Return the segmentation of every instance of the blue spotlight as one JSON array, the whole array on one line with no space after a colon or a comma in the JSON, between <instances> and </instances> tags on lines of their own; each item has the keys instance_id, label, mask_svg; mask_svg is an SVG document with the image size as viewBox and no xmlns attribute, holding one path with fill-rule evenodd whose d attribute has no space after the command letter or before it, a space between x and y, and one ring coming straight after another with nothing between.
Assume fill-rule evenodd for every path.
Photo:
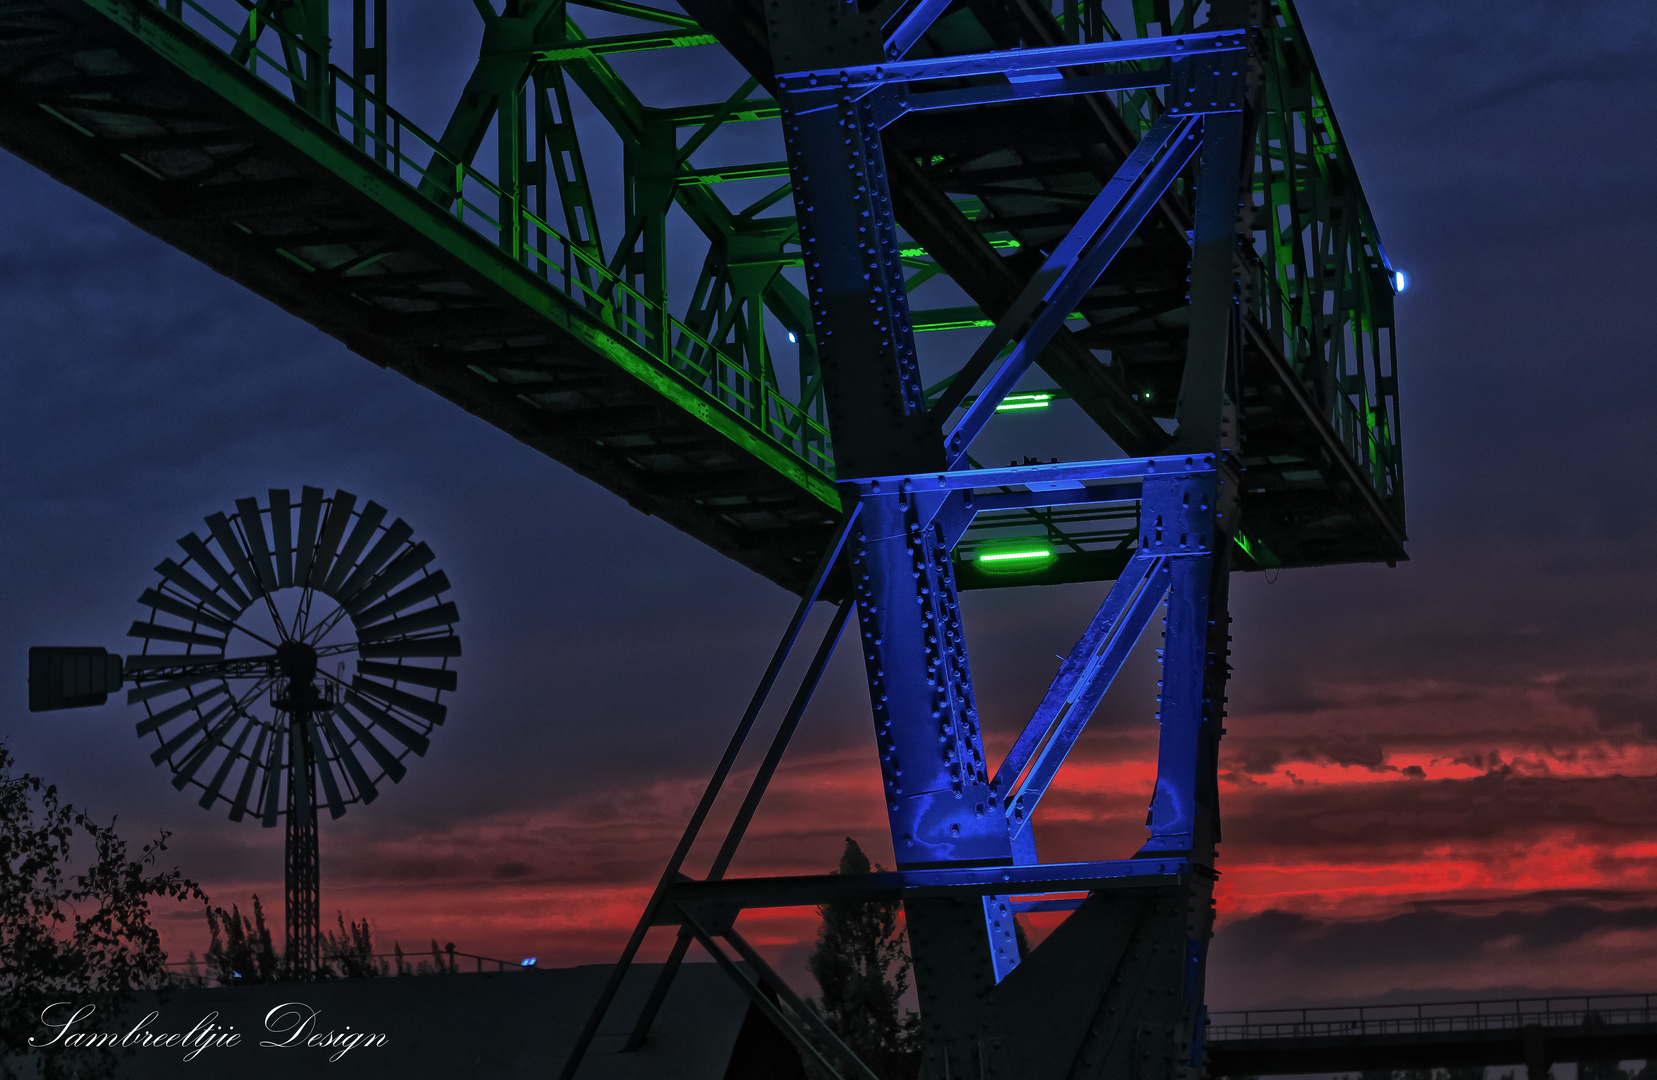
<instances>
[{"instance_id":1,"label":"blue spotlight","mask_svg":"<svg viewBox=\"0 0 1657 1080\"><path fill-rule=\"evenodd\" d=\"M1393 282L1395 293L1400 294L1406 292L1410 285L1411 281L1410 276L1405 272L1401 270L1394 270L1393 275Z\"/></svg>"}]
</instances>

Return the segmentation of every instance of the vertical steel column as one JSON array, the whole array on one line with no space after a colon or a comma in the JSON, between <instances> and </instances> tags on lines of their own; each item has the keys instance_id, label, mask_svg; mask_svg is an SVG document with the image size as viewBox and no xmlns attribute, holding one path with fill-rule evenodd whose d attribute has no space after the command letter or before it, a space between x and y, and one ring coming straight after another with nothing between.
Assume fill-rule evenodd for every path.
<instances>
[{"instance_id":1,"label":"vertical steel column","mask_svg":"<svg viewBox=\"0 0 1657 1080\"><path fill-rule=\"evenodd\" d=\"M311 52L305 63L305 101L307 109L315 116L331 127L333 122L332 109L329 93L331 40L329 34L329 0L304 0L302 7L301 38Z\"/></svg>"},{"instance_id":2,"label":"vertical steel column","mask_svg":"<svg viewBox=\"0 0 1657 1080\"><path fill-rule=\"evenodd\" d=\"M496 127L497 147L497 182L500 192L497 202L499 223L499 244L515 262L522 264L524 259L524 168L527 145L527 131L528 91L523 83L518 83L500 93L497 103Z\"/></svg>"},{"instance_id":3,"label":"vertical steel column","mask_svg":"<svg viewBox=\"0 0 1657 1080\"><path fill-rule=\"evenodd\" d=\"M352 74L360 87L383 102L387 100L386 0L353 0ZM377 107L371 120L367 112L367 94L352 93L353 141L358 150L367 150L371 130L373 146L369 151L377 163L383 166L387 161L387 118L383 109Z\"/></svg>"},{"instance_id":4,"label":"vertical steel column","mask_svg":"<svg viewBox=\"0 0 1657 1080\"><path fill-rule=\"evenodd\" d=\"M1220 838L1217 763L1229 666L1228 562L1240 499L1234 454L1240 450L1241 312L1237 254L1242 194L1251 190L1252 158L1244 159L1246 112L1233 110L1205 116L1193 221L1189 336L1177 410L1177 449L1219 457L1219 473L1205 482L1147 481L1141 511L1141 548L1172 555L1157 718L1160 726L1157 780L1147 818L1150 834L1141 854L1187 853L1191 868L1183 892L1183 921L1172 902L1159 934L1164 949L1182 956L1180 986L1168 988L1178 1002L1173 1046L1184 1048L1184 1060L1173 1063L1182 1072L1201 1067L1207 950L1212 935L1216 848ZM1239 5L1216 5L1213 15L1241 26L1246 20ZM1200 74L1176 63L1174 79L1200 85Z\"/></svg>"},{"instance_id":5,"label":"vertical steel column","mask_svg":"<svg viewBox=\"0 0 1657 1080\"><path fill-rule=\"evenodd\" d=\"M676 130L672 124L661 121L645 124L636 143L629 143L624 150L624 171L626 176L625 209L629 237L634 238L634 246L627 252L624 270L628 281L650 302L643 311L635 311L635 301L629 296L624 301L629 318L642 319L642 326L632 330L635 335L642 329L644 346L659 355L667 352L666 326L663 317L666 304L666 217L674 196L676 168Z\"/></svg>"},{"instance_id":6,"label":"vertical steel column","mask_svg":"<svg viewBox=\"0 0 1657 1080\"><path fill-rule=\"evenodd\" d=\"M305 712L289 713L290 766L286 808L285 916L287 936L286 957L294 976L300 978L314 977L320 965L320 940L319 849L314 783L315 760Z\"/></svg>"},{"instance_id":7,"label":"vertical steel column","mask_svg":"<svg viewBox=\"0 0 1657 1080\"><path fill-rule=\"evenodd\" d=\"M940 523L920 517L913 493L898 491L869 496L849 547L859 624L893 844L900 867L1011 864L1011 845L984 759L949 550ZM783 119L825 395L840 476L852 477L945 469L941 432L929 418L917 364L878 124L869 107L832 92L804 99L785 97ZM957 1015L970 997L995 985L999 964L983 901L972 898L908 903L905 908L922 1011L932 1025ZM879 61L884 53L879 23L839 0L798 0L768 9L774 59L780 71ZM1012 942L1010 918L999 918L1004 944Z\"/></svg>"}]
</instances>

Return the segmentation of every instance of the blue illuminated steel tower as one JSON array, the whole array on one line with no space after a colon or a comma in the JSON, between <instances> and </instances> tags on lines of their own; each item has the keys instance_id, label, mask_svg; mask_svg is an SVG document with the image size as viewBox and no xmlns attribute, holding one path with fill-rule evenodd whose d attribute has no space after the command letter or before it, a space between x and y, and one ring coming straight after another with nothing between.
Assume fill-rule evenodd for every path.
<instances>
[{"instance_id":1,"label":"blue illuminated steel tower","mask_svg":"<svg viewBox=\"0 0 1657 1080\"><path fill-rule=\"evenodd\" d=\"M871 1075L768 969L733 926L741 909L860 897L902 899L917 973L926 1077L1173 1077L1203 1069L1203 991L1219 828L1217 761L1228 667L1227 587L1236 548L1255 566L1277 563L1267 546L1242 536L1245 400L1262 396L1245 367L1270 364L1258 311L1249 304L1261 262L1254 242L1257 165L1266 56L1280 28L1247 3L1212 3L1207 25L1139 39L1072 40L1064 44L910 58L947 3L922 0L897 14L826 0L776 0L764 6L765 55L740 24L700 3L687 4L776 91L784 127L815 339L844 512L779 659L812 601L844 565L846 597L707 882L673 880L706 800L623 960L652 921L681 924L680 943L630 1042L641 1044L671 972L692 937L720 958L720 938L759 975L731 974L792 1004L791 1015L772 1009L804 1053L849 1075ZM924 114L1126 93L1144 94L1161 104L1087 195L1032 184L1040 168L997 154L1004 203L1023 195L1079 206L1037 246L984 342L947 382L927 388L917 359L897 210L917 235L914 178L895 183L890 171L924 169L925 157L883 145L887 128L924 125ZM1138 523L1113 587L1000 766L985 759L959 602L955 550L978 515L1136 501ZM1123 445L1152 451L1129 459L981 468L968 455L975 438L1036 361L1066 382L1056 339L1089 297L1136 273L1127 250L1154 246L1187 213L1179 254L1187 271L1176 334L1182 340L1169 429L1147 429L1126 407L1121 359L1104 382L1102 427ZM718 880L851 608L867 677L897 871L862 880ZM1143 847L1126 860L1044 865L1029 825L1040 799L1132 647L1159 610L1164 610L1157 774ZM1013 920L1019 910L1073 910L1043 946L1021 965ZM1368 542L1398 558L1401 530L1382 515ZM1390 296L1391 274L1377 243L1365 287ZM1310 381L1289 371L1286 384L1305 395Z\"/></svg>"}]
</instances>

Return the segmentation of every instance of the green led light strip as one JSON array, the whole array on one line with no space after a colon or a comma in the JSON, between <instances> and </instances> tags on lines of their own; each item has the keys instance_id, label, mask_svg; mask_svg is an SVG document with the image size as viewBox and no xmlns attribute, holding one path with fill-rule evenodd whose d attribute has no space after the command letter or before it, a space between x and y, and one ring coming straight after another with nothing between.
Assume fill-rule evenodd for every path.
<instances>
[{"instance_id":1,"label":"green led light strip","mask_svg":"<svg viewBox=\"0 0 1657 1080\"><path fill-rule=\"evenodd\" d=\"M1053 557L1053 553L1049 548L1036 549L979 554L976 559L980 562L994 562L1018 560L1043 559Z\"/></svg>"}]
</instances>

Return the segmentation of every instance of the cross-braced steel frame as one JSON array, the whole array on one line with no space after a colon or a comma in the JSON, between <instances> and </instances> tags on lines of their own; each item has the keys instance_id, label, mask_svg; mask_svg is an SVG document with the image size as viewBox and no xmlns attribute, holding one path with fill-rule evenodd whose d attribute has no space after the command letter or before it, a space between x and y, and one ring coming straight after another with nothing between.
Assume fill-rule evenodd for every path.
<instances>
[{"instance_id":1,"label":"cross-braced steel frame","mask_svg":"<svg viewBox=\"0 0 1657 1080\"><path fill-rule=\"evenodd\" d=\"M1217 817L1216 758L1227 669L1226 587L1239 492L1237 386L1242 353L1235 254L1251 35L1243 21L1158 39L907 61L902 53L944 4L922 4L887 38L854 32L843 5L804 1L778 9L770 24L790 159L825 397L842 472L843 523L705 797L563 1075L570 1078L649 926L678 923L680 938L630 1041L641 1043L688 941L699 940L824 1069L871 1075L769 969L734 928L740 910L849 896L902 898L916 970L927 1076L1176 1076L1201 1068L1203 968L1211 926ZM880 130L905 112L1020 96L1082 94L1106 86L1155 88L1168 104L945 392L957 403L979 392L942 436L918 373ZM1196 163L1189 341L1172 455L989 469L968 467L972 441L1169 188ZM1127 500L1139 503L1136 551L999 768L984 754L950 552L978 512ZM898 869L863 880L721 881L732 855L849 613L855 608ZM1042 864L1029 823L1044 793L1134 644L1159 610L1165 610L1158 766L1145 846L1130 859L1086 864ZM852 582L706 881L680 881L680 866L807 612L840 559ZM1021 967L1012 917L1033 908L1075 910ZM940 91L927 84L971 74L1035 73L1053 77Z\"/></svg>"}]
</instances>

